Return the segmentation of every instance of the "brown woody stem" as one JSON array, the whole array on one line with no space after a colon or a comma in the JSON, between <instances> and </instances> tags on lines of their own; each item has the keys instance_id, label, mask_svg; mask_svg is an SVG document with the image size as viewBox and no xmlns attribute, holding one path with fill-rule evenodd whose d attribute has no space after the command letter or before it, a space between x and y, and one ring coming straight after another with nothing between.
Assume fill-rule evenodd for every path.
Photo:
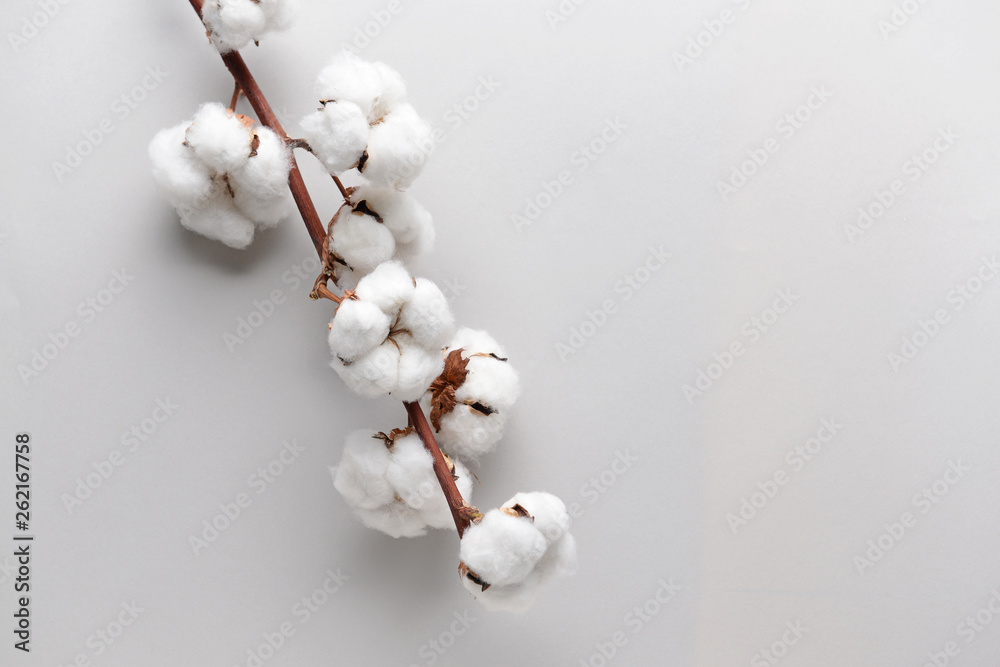
<instances>
[{"instance_id":1,"label":"brown woody stem","mask_svg":"<svg viewBox=\"0 0 1000 667\"><path fill-rule=\"evenodd\" d=\"M260 122L274 131L283 139L288 136L284 130L239 53L233 51L221 55L222 60L251 105ZM297 207L318 253L321 254L325 236L323 227L293 156L292 157L288 183ZM188 0L201 19L203 0Z\"/></svg>"},{"instance_id":2,"label":"brown woody stem","mask_svg":"<svg viewBox=\"0 0 1000 667\"><path fill-rule=\"evenodd\" d=\"M433 459L434 471L450 507L460 538L471 522L482 516L477 509L467 504L459 491L436 440L419 404L415 402L404 402L410 423L415 427L421 440ZM237 87L234 98L242 91L254 110L260 122L274 131L284 140L290 140L239 53L233 51L220 56L233 77ZM326 234L293 156L288 184L299 211L320 258L323 259L326 242ZM315 287L314 291L317 295L339 303L342 298L332 294L324 282ZM203 0L188 0L201 19ZM348 192L335 174L333 178L344 199L348 201Z\"/></svg>"},{"instance_id":3,"label":"brown woody stem","mask_svg":"<svg viewBox=\"0 0 1000 667\"><path fill-rule=\"evenodd\" d=\"M468 505L462 496L456 485L448 466L420 406L417 402L404 402L410 422L433 459L434 472L449 504L458 533L460 538L469 526L471 518L479 512Z\"/></svg>"}]
</instances>

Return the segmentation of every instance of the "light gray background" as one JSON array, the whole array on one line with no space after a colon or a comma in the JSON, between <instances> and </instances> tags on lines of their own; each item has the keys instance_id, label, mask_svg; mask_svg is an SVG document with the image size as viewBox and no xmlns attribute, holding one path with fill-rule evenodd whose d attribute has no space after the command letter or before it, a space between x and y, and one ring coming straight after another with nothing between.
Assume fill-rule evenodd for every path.
<instances>
[{"instance_id":1,"label":"light gray background","mask_svg":"<svg viewBox=\"0 0 1000 667\"><path fill-rule=\"evenodd\" d=\"M557 2L406 2L361 52L401 70L418 111L447 133L412 191L435 216L438 244L416 271L454 288L453 308L461 324L488 329L507 346L525 387L503 443L479 468L474 502L493 507L519 490L545 489L578 506L579 575L552 583L523 617L486 613L458 584L454 533L399 541L362 529L336 494L327 474L349 429L402 425L400 404L353 397L327 366L328 303L314 303L282 276L313 254L303 226L294 218L240 253L183 231L150 178L145 146L157 130L190 117L203 100L228 101L232 83L186 2L67 2L24 44L9 41L45 3L11 0L2 9L3 214L0 235L2 540L11 534L13 434L29 430L33 439L33 653L27 659L11 649L12 558L2 556L3 664L68 665L81 654L94 665L238 665L285 621L296 631L265 665L430 665L429 640L452 644L436 661L448 665L599 665L618 632L617 665L760 665L774 643L782 665L922 665L953 640L951 665L993 665L1000 648L1000 619L987 607L1000 581L998 350L1000 280L976 284L977 270L1000 251L997 4L983 0L907 3L898 31L879 30L897 6L891 2L564 2L565 21L550 23ZM388 4L305 1L294 29L245 51L251 69L288 127L315 106L311 81L325 60ZM208 548L195 555L188 540L241 492L253 502ZM230 352L222 337L275 289L286 299L245 343ZM125 459L83 504L68 511L62 499L117 449ZM778 150L725 201L716 185L772 137ZM532 224L519 230L511 220L564 169L573 180ZM903 188L885 214L851 244L845 228L898 178ZM80 330L37 376L24 381L17 370L71 322ZM700 397L689 401L682 390L736 341L744 351ZM58 177L54 165L106 118L114 128L75 169ZM350 577L306 623L292 608L323 584L328 569ZM259 495L250 478L292 440L305 450ZM133 452L121 443L122 434L153 415L158 399L180 406ZM843 427L799 470L785 456L815 435L824 417ZM743 326L771 305L780 289L798 298L756 341ZM878 561L860 571L857 560L907 511L914 520ZM299 156L323 218L335 211L336 192L308 158ZM572 157L616 118L625 128L584 171ZM94 638L132 601L144 611L98 656ZM461 124L444 114L475 92L482 76L500 84ZM95 318L79 305L101 295L117 269L135 277ZM930 167L915 180L905 163L932 146L940 130L955 136ZM735 533L726 518L763 487L774 495ZM887 357L915 336L925 346L895 370ZM648 277L639 269L661 245L671 259ZM557 353L576 328L592 335L570 356ZM928 341L916 332L940 309L948 319ZM681 67L675 57L701 34L703 53ZM649 280L627 300L618 282L633 274ZM583 323L608 300L614 310L599 329ZM788 138L778 124L797 111L808 119ZM466 633L450 637L454 613L475 619ZM830 96L811 113L800 109L816 87ZM970 280L980 291L960 306L953 290ZM936 483L943 495L931 506L913 498ZM153 89L138 92L149 67L165 73ZM655 602L662 581L682 587L670 601ZM731 20L715 38L706 30L724 9ZM969 469L945 482L949 465ZM120 96L145 98L128 110ZM625 452L638 461L612 467ZM633 608L656 611L638 622Z\"/></svg>"}]
</instances>

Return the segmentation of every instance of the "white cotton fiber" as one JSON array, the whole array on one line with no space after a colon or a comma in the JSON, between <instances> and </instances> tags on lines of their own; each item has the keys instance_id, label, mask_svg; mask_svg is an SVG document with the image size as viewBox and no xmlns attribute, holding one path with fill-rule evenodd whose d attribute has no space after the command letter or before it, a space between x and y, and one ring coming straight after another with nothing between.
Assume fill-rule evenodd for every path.
<instances>
[{"instance_id":1,"label":"white cotton fiber","mask_svg":"<svg viewBox=\"0 0 1000 667\"><path fill-rule=\"evenodd\" d=\"M497 412L506 412L512 407L520 392L519 378L515 369L507 362L492 356L473 355L469 357L467 368L468 373L462 386L456 390L456 399L467 404L479 403Z\"/></svg>"},{"instance_id":2,"label":"white cotton fiber","mask_svg":"<svg viewBox=\"0 0 1000 667\"><path fill-rule=\"evenodd\" d=\"M333 227L330 241L331 249L346 261L354 270L364 273L372 271L376 266L391 259L395 252L395 242L391 233L371 215L353 210L345 205L339 211Z\"/></svg>"},{"instance_id":3,"label":"white cotton fiber","mask_svg":"<svg viewBox=\"0 0 1000 667\"><path fill-rule=\"evenodd\" d=\"M398 106L379 123L371 127L367 149L368 157L360 171L371 183L381 186L392 186L402 189L408 187L419 173L434 145L431 137L432 129L428 123L419 117L411 105L405 103Z\"/></svg>"},{"instance_id":4,"label":"white cotton fiber","mask_svg":"<svg viewBox=\"0 0 1000 667\"><path fill-rule=\"evenodd\" d=\"M388 187L377 187L367 184L356 188L351 197L354 202L366 201L369 208L381 217L384 225L391 231L397 243L409 243L415 241L426 227L432 226L432 217L410 194Z\"/></svg>"},{"instance_id":5,"label":"white cotton fiber","mask_svg":"<svg viewBox=\"0 0 1000 667\"><path fill-rule=\"evenodd\" d=\"M351 101L328 101L321 109L306 116L300 123L305 137L313 152L330 173L336 174L347 170L356 166L368 143L369 127L367 120L362 109Z\"/></svg>"},{"instance_id":6,"label":"white cotton fiber","mask_svg":"<svg viewBox=\"0 0 1000 667\"><path fill-rule=\"evenodd\" d=\"M360 59L357 55L345 50L333 57L320 73L317 78L315 90L321 102L336 101L346 101L358 105L369 122L376 120L372 115L375 104L383 90L383 78L378 68L373 64Z\"/></svg>"},{"instance_id":7,"label":"white cotton fiber","mask_svg":"<svg viewBox=\"0 0 1000 667\"><path fill-rule=\"evenodd\" d=\"M330 364L352 391L368 398L377 398L385 395L396 388L397 380L399 375L400 355L398 347L391 341L387 340L376 348L347 365L335 358Z\"/></svg>"},{"instance_id":8,"label":"white cotton fiber","mask_svg":"<svg viewBox=\"0 0 1000 667\"><path fill-rule=\"evenodd\" d=\"M334 317L330 323L328 341L332 354L341 361L352 361L374 349L385 340L389 332L391 321L390 317L371 302L354 299L344 299L338 306Z\"/></svg>"},{"instance_id":9,"label":"white cotton fiber","mask_svg":"<svg viewBox=\"0 0 1000 667\"><path fill-rule=\"evenodd\" d=\"M196 156L191 148L184 145L185 135L189 123L183 123L158 132L150 144L148 151L153 167L153 175L161 191L175 207L185 206L197 207L211 195L214 186L211 171Z\"/></svg>"},{"instance_id":10,"label":"white cotton fiber","mask_svg":"<svg viewBox=\"0 0 1000 667\"><path fill-rule=\"evenodd\" d=\"M401 76L396 70L381 62L376 62L372 64L379 73L381 86L379 94L373 106L371 122L376 122L395 109L401 104L406 102L407 96L406 86Z\"/></svg>"},{"instance_id":11,"label":"white cotton fiber","mask_svg":"<svg viewBox=\"0 0 1000 667\"><path fill-rule=\"evenodd\" d=\"M455 523L450 507L439 483L435 482L436 492L429 497L421 509L421 514L427 524L435 529L454 529ZM464 501L471 503L472 485L472 477L467 467L459 459L451 459L454 466L455 483Z\"/></svg>"},{"instance_id":12,"label":"white cotton fiber","mask_svg":"<svg viewBox=\"0 0 1000 667\"><path fill-rule=\"evenodd\" d=\"M492 452L503 435L506 421L505 413L497 412L485 414L464 403L458 403L452 411L442 416L440 420L441 430L435 431L435 436L441 448L450 455L457 456L475 461L484 455Z\"/></svg>"},{"instance_id":13,"label":"white cotton fiber","mask_svg":"<svg viewBox=\"0 0 1000 667\"><path fill-rule=\"evenodd\" d=\"M403 401L417 401L427 390L432 381L443 371L444 361L439 351L426 349L414 342L410 336L404 334L397 337L397 344L400 349L398 372L396 382L390 393L393 397Z\"/></svg>"},{"instance_id":14,"label":"white cotton fiber","mask_svg":"<svg viewBox=\"0 0 1000 667\"><path fill-rule=\"evenodd\" d=\"M395 490L397 496L414 509L422 511L428 500L436 494L444 498L433 469L433 458L423 445L418 435L414 434L396 438L386 472L386 478Z\"/></svg>"},{"instance_id":15,"label":"white cotton fiber","mask_svg":"<svg viewBox=\"0 0 1000 667\"><path fill-rule=\"evenodd\" d=\"M463 327L458 330L449 344L449 349L456 349L461 348L465 350L463 356L467 357L476 353L491 354L501 358L507 358L505 350L500 345L490 334L483 330L479 330Z\"/></svg>"},{"instance_id":16,"label":"white cotton fiber","mask_svg":"<svg viewBox=\"0 0 1000 667\"><path fill-rule=\"evenodd\" d=\"M541 576L541 582L546 581L556 576L572 575L576 573L578 569L577 552L575 539L570 533L566 533L555 543L550 546L545 555L539 562L536 569Z\"/></svg>"},{"instance_id":17,"label":"white cotton fiber","mask_svg":"<svg viewBox=\"0 0 1000 667\"><path fill-rule=\"evenodd\" d=\"M418 511L401 502L394 502L372 510L356 509L357 515L366 526L380 531L394 538L405 537L418 537L426 534L426 525Z\"/></svg>"},{"instance_id":18,"label":"white cotton fiber","mask_svg":"<svg viewBox=\"0 0 1000 667\"><path fill-rule=\"evenodd\" d=\"M395 493L386 476L386 472L390 461L390 453L383 441L372 437L372 432L365 430L351 432L347 438L339 466L331 469L334 480L334 486L352 509L374 509L394 501Z\"/></svg>"},{"instance_id":19,"label":"white cotton fiber","mask_svg":"<svg viewBox=\"0 0 1000 667\"><path fill-rule=\"evenodd\" d=\"M244 165L230 173L231 182L248 191L259 200L266 200L288 196L288 177L291 166L291 154L284 141L273 131L267 127L259 126L254 132L258 139L256 154L248 158Z\"/></svg>"},{"instance_id":20,"label":"white cotton fiber","mask_svg":"<svg viewBox=\"0 0 1000 667\"><path fill-rule=\"evenodd\" d=\"M570 523L570 518L565 505L562 500L552 494L544 492L520 492L503 504L502 508L512 508L516 505L519 505L530 514L534 521L535 528L545 536L547 543L551 545L559 541L564 535L568 534Z\"/></svg>"},{"instance_id":21,"label":"white cotton fiber","mask_svg":"<svg viewBox=\"0 0 1000 667\"><path fill-rule=\"evenodd\" d=\"M380 264L357 283L356 295L361 299L373 303L386 313L394 317L402 304L410 299L414 290L414 283L410 274L399 261L388 261Z\"/></svg>"},{"instance_id":22,"label":"white cotton fiber","mask_svg":"<svg viewBox=\"0 0 1000 667\"><path fill-rule=\"evenodd\" d=\"M547 544L544 536L535 528L530 518L511 516L498 510L489 510L478 524L473 524L465 532L460 543L460 560L484 581L495 586L505 586L519 583L526 579L546 552Z\"/></svg>"},{"instance_id":23,"label":"white cotton fiber","mask_svg":"<svg viewBox=\"0 0 1000 667\"><path fill-rule=\"evenodd\" d=\"M233 201L224 188L216 188L211 196L198 207L182 207L178 209L182 226L193 231L237 249L242 249L248 246L253 240L255 229L253 222L246 218L236 207Z\"/></svg>"},{"instance_id":24,"label":"white cotton fiber","mask_svg":"<svg viewBox=\"0 0 1000 667\"><path fill-rule=\"evenodd\" d=\"M257 41L268 32L285 29L290 22L294 4L286 0L207 0L202 7L203 18L212 42L222 54L242 48L251 42Z\"/></svg>"},{"instance_id":25,"label":"white cotton fiber","mask_svg":"<svg viewBox=\"0 0 1000 667\"><path fill-rule=\"evenodd\" d=\"M444 348L454 332L454 317L449 307L447 299L435 283L425 278L415 278L416 284L410 298L401 308L399 312L398 328L408 331L416 343L423 347L431 350Z\"/></svg>"},{"instance_id":26,"label":"white cotton fiber","mask_svg":"<svg viewBox=\"0 0 1000 667\"><path fill-rule=\"evenodd\" d=\"M218 103L206 103L199 109L186 133L187 144L193 149L198 158L208 166L218 172L229 172L238 169L250 158L252 133L250 129L230 111Z\"/></svg>"}]
</instances>

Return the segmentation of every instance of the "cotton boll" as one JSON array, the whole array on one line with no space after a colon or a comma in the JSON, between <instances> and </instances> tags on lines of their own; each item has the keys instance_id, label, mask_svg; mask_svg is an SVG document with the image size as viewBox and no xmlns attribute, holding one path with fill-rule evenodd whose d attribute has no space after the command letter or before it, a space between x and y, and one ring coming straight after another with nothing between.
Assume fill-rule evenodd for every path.
<instances>
[{"instance_id":1,"label":"cotton boll","mask_svg":"<svg viewBox=\"0 0 1000 667\"><path fill-rule=\"evenodd\" d=\"M512 407L520 393L519 377L515 369L507 362L492 356L482 356L474 355L469 357L467 367L468 373L464 383L456 391L456 399L467 404L478 403L494 411L507 411Z\"/></svg>"},{"instance_id":2,"label":"cotton boll","mask_svg":"<svg viewBox=\"0 0 1000 667\"><path fill-rule=\"evenodd\" d=\"M489 510L478 524L473 524L465 531L460 544L460 560L481 579L491 585L502 586L520 583L526 579L546 552L547 544L545 538L527 517L512 516L498 510Z\"/></svg>"},{"instance_id":3,"label":"cotton boll","mask_svg":"<svg viewBox=\"0 0 1000 667\"><path fill-rule=\"evenodd\" d=\"M512 508L516 505L520 505L533 519L535 528L541 532L550 546L560 540L563 536L568 534L570 518L565 505L557 496L544 492L519 492L502 506L502 508Z\"/></svg>"},{"instance_id":4,"label":"cotton boll","mask_svg":"<svg viewBox=\"0 0 1000 667\"><path fill-rule=\"evenodd\" d=\"M208 0L202 7L203 20L210 33L210 38L222 54L241 48L264 33L267 25L267 17L260 5L252 0Z\"/></svg>"},{"instance_id":5,"label":"cotton boll","mask_svg":"<svg viewBox=\"0 0 1000 667\"><path fill-rule=\"evenodd\" d=\"M303 130L304 136L313 152L320 160L329 172L336 174L352 168L357 165L368 143L369 125L362 109L355 103L346 100L327 102L322 108L303 118L300 124Z\"/></svg>"},{"instance_id":6,"label":"cotton boll","mask_svg":"<svg viewBox=\"0 0 1000 667\"><path fill-rule=\"evenodd\" d=\"M174 206L197 206L206 200L212 193L213 183L210 171L195 155L191 148L183 144L188 123L183 123L159 132L150 143L148 151L153 167L153 175L161 191Z\"/></svg>"},{"instance_id":7,"label":"cotton boll","mask_svg":"<svg viewBox=\"0 0 1000 667\"><path fill-rule=\"evenodd\" d=\"M399 373L400 353L396 345L390 341L386 341L376 348L347 365L335 358L330 364L353 392L368 398L377 398L385 395L396 388Z\"/></svg>"},{"instance_id":8,"label":"cotton boll","mask_svg":"<svg viewBox=\"0 0 1000 667\"><path fill-rule=\"evenodd\" d=\"M435 283L425 278L416 278L416 284L410 298L401 308L399 313L398 328L408 331L417 344L431 350L438 350L444 347L453 334L454 328L454 317L450 310L447 299Z\"/></svg>"},{"instance_id":9,"label":"cotton boll","mask_svg":"<svg viewBox=\"0 0 1000 667\"><path fill-rule=\"evenodd\" d=\"M320 73L317 78L315 90L321 101L351 102L359 107L369 122L378 120L372 116L376 101L382 92L384 87L382 74L374 64L362 60L355 54L345 50L333 57Z\"/></svg>"},{"instance_id":10,"label":"cotton boll","mask_svg":"<svg viewBox=\"0 0 1000 667\"><path fill-rule=\"evenodd\" d=\"M498 441L502 438L506 421L506 414L502 412L486 414L464 403L458 403L452 411L443 415L440 420L440 430L435 431L435 436L441 449L450 455L476 460L494 450Z\"/></svg>"},{"instance_id":11,"label":"cotton boll","mask_svg":"<svg viewBox=\"0 0 1000 667\"><path fill-rule=\"evenodd\" d=\"M374 349L384 341L388 335L391 323L391 318L371 302L354 299L344 299L339 305L330 325L328 341L332 354L341 361L352 361Z\"/></svg>"},{"instance_id":12,"label":"cotton boll","mask_svg":"<svg viewBox=\"0 0 1000 667\"><path fill-rule=\"evenodd\" d=\"M334 480L334 486L352 508L373 509L394 502L396 493L386 478L386 474L390 459L390 452L382 441L372 437L371 431L354 431L348 435L344 448L340 465L331 469Z\"/></svg>"},{"instance_id":13,"label":"cotton boll","mask_svg":"<svg viewBox=\"0 0 1000 667\"><path fill-rule=\"evenodd\" d=\"M288 196L288 177L291 166L291 154L284 141L273 131L265 127L258 127L254 133L258 139L256 154L248 158L242 167L230 173L230 182L248 191L261 200L265 200Z\"/></svg>"},{"instance_id":14,"label":"cotton boll","mask_svg":"<svg viewBox=\"0 0 1000 667\"><path fill-rule=\"evenodd\" d=\"M433 469L433 459L416 433L395 439L385 477L395 490L396 495L411 507L421 511L429 499L435 494L444 498Z\"/></svg>"},{"instance_id":15,"label":"cotton boll","mask_svg":"<svg viewBox=\"0 0 1000 667\"><path fill-rule=\"evenodd\" d=\"M218 103L206 103L199 109L186 133L186 140L198 158L211 168L220 173L235 171L246 163L249 158L251 150L252 131L230 111Z\"/></svg>"},{"instance_id":16,"label":"cotton boll","mask_svg":"<svg viewBox=\"0 0 1000 667\"><path fill-rule=\"evenodd\" d=\"M331 241L331 249L341 257L354 269L363 273L369 272L382 263L391 259L395 252L395 242L390 231L387 229L372 216L362 212L355 211L344 205L339 211L332 230Z\"/></svg>"},{"instance_id":17,"label":"cotton boll","mask_svg":"<svg viewBox=\"0 0 1000 667\"><path fill-rule=\"evenodd\" d=\"M394 317L401 305L412 297L414 290L414 283L410 274L399 261L388 261L380 264L357 283L356 295L361 299L375 304L384 312Z\"/></svg>"},{"instance_id":18,"label":"cotton boll","mask_svg":"<svg viewBox=\"0 0 1000 667\"><path fill-rule=\"evenodd\" d=\"M433 147L432 130L429 124L418 116L412 106L405 103L400 105L385 117L381 123L372 126L369 136L367 152L368 158L359 169L372 184L386 186L390 185L402 189L408 187L418 174Z\"/></svg>"},{"instance_id":19,"label":"cotton boll","mask_svg":"<svg viewBox=\"0 0 1000 667\"><path fill-rule=\"evenodd\" d=\"M405 537L418 537L426 534L426 525L418 511L401 502L394 502L372 510L357 509L356 513L364 525L382 532L394 538Z\"/></svg>"},{"instance_id":20,"label":"cotton boll","mask_svg":"<svg viewBox=\"0 0 1000 667\"><path fill-rule=\"evenodd\" d=\"M209 198L198 207L182 207L178 209L182 226L212 239L218 240L233 248L242 249L248 246L253 239L255 228L253 222L246 218L236 207L232 199L224 189L217 187Z\"/></svg>"},{"instance_id":21,"label":"cotton boll","mask_svg":"<svg viewBox=\"0 0 1000 667\"><path fill-rule=\"evenodd\" d=\"M283 30L289 27L295 18L299 8L297 0L259 0L260 6L264 11L268 18L268 29L272 31L278 31Z\"/></svg>"},{"instance_id":22,"label":"cotton boll","mask_svg":"<svg viewBox=\"0 0 1000 667\"><path fill-rule=\"evenodd\" d=\"M524 580L516 584L505 586L493 585L483 591L481 585L474 582L464 575L461 579L465 588L487 609L491 611L503 611L511 613L522 613L530 607L535 599L543 577L538 570L531 572Z\"/></svg>"},{"instance_id":23,"label":"cotton boll","mask_svg":"<svg viewBox=\"0 0 1000 667\"><path fill-rule=\"evenodd\" d=\"M439 352L435 350L427 350L413 341L411 337L404 334L396 337L396 342L400 349L398 374L396 382L390 393L396 398L403 401L417 401L427 390L432 381L443 371L444 362Z\"/></svg>"}]
</instances>

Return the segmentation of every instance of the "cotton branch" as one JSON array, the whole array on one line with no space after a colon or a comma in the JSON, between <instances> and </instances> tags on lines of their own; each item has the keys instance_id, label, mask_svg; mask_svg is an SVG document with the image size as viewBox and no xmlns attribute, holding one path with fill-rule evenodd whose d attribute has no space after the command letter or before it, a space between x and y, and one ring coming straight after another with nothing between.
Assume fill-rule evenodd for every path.
<instances>
[{"instance_id":1,"label":"cotton branch","mask_svg":"<svg viewBox=\"0 0 1000 667\"><path fill-rule=\"evenodd\" d=\"M460 538L473 520L482 516L477 509L468 505L461 495L422 410L417 402L404 402L410 421L416 429L424 446L432 456L434 472L448 502ZM290 140L239 53L233 50L220 56L233 77L237 88L234 92L234 100L238 98L239 90L245 95L261 123L275 132L288 143ZM300 214L321 260L327 247L327 237L293 155L288 184ZM203 0L188 0L201 19ZM338 297L329 292L323 293L317 288L318 296L339 302ZM334 180L346 200L348 192L335 175Z\"/></svg>"}]
</instances>

